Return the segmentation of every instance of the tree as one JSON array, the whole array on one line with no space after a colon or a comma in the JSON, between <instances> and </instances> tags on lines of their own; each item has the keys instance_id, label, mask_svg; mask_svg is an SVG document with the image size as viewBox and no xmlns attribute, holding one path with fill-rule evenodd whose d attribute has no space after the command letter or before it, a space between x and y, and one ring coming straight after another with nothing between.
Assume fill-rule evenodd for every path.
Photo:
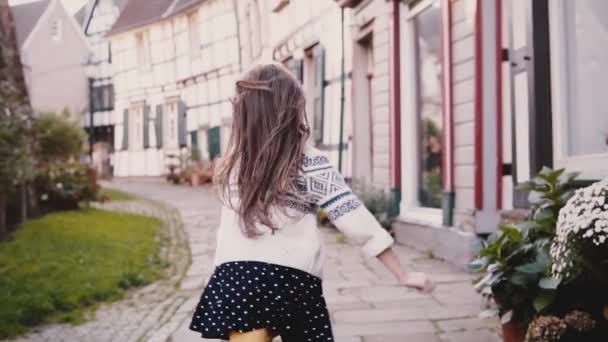
<instances>
[{"instance_id":1,"label":"tree","mask_svg":"<svg viewBox=\"0 0 608 342\"><path fill-rule=\"evenodd\" d=\"M31 154L31 140L28 133L32 115L32 111L30 106L15 33L14 23L8 2L8 0L0 0L0 238L6 233L6 207L9 194L18 195L20 207L20 217L23 221L27 213L26 186L28 179L32 178L33 160Z\"/></svg>"}]
</instances>

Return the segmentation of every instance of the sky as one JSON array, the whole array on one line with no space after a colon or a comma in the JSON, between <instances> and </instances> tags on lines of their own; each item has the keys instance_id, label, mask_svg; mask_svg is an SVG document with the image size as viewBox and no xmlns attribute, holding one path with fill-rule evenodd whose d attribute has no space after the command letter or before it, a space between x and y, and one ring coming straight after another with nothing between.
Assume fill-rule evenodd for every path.
<instances>
[{"instance_id":1,"label":"sky","mask_svg":"<svg viewBox=\"0 0 608 342\"><path fill-rule=\"evenodd\" d=\"M74 13L87 1L85 0L61 0L61 1L66 8L70 13ZM30 2L37 1L38 0L9 0L9 4L12 5L16 5Z\"/></svg>"}]
</instances>

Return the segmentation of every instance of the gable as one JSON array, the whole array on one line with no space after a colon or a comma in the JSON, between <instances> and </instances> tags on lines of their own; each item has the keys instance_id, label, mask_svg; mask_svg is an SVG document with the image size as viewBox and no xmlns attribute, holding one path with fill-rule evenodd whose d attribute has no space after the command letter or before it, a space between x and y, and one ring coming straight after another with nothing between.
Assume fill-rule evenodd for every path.
<instances>
[{"instance_id":1,"label":"gable","mask_svg":"<svg viewBox=\"0 0 608 342\"><path fill-rule=\"evenodd\" d=\"M50 0L43 0L34 2L27 3L10 7L14 20L18 46L21 48L34 29L38 22L50 3Z\"/></svg>"},{"instance_id":2,"label":"gable","mask_svg":"<svg viewBox=\"0 0 608 342\"><path fill-rule=\"evenodd\" d=\"M61 43L64 47L78 49L88 49L88 44L81 28L76 21L73 16L68 13L59 0L50 0L48 5L43 14L41 15L33 28L22 44L21 49L27 49L31 41L36 40L38 43L46 41L51 42L51 29L55 21L59 21L59 29L61 37L67 37L69 39Z\"/></svg>"}]
</instances>

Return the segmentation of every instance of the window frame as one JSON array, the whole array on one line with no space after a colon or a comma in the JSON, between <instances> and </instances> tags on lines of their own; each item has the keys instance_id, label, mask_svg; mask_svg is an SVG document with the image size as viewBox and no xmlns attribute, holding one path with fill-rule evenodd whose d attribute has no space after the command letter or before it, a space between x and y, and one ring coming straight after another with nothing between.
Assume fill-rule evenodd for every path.
<instances>
[{"instance_id":1,"label":"window frame","mask_svg":"<svg viewBox=\"0 0 608 342\"><path fill-rule=\"evenodd\" d=\"M400 39L403 53L401 57L402 64L401 73L402 86L399 95L402 99L401 140L401 155L402 197L399 216L401 220L418 223L422 225L443 226L442 208L423 207L420 203L419 196L420 186L419 175L420 117L418 100L420 91L417 71L418 65L418 45L416 41L416 32L414 18L435 4L437 0L420 0L411 5L401 3L403 16ZM444 23L440 20L438 30L442 32ZM443 140L446 127L443 127L441 135ZM441 99L445 102L445 95L442 90ZM441 105L442 117L446 115ZM416 72L416 77L412 77L412 71ZM445 68L443 62L440 67ZM440 87L444 87L443 80ZM438 6L444 6L440 2Z\"/></svg>"},{"instance_id":2,"label":"window frame","mask_svg":"<svg viewBox=\"0 0 608 342\"><path fill-rule=\"evenodd\" d=\"M61 42L63 37L63 20L62 20L58 17L51 22L51 29L50 27L51 33L51 40L55 42Z\"/></svg>"},{"instance_id":3,"label":"window frame","mask_svg":"<svg viewBox=\"0 0 608 342\"><path fill-rule=\"evenodd\" d=\"M163 147L171 149L179 149L179 135L178 131L179 121L178 117L179 113L179 103L178 99L171 99L166 101L164 105L163 124L164 128L162 133L163 135Z\"/></svg>"},{"instance_id":4,"label":"window frame","mask_svg":"<svg viewBox=\"0 0 608 342\"><path fill-rule=\"evenodd\" d=\"M132 118L132 124L129 125L128 129L130 130L129 135L129 151L139 151L144 150L144 117L145 103L141 102L132 106L129 111L130 122Z\"/></svg>"},{"instance_id":5,"label":"window frame","mask_svg":"<svg viewBox=\"0 0 608 342\"><path fill-rule=\"evenodd\" d=\"M568 55L569 44L566 38L569 34L566 23L569 19L565 16L574 15L571 7L574 3L564 0L549 1L549 27L551 62L552 111L553 115L553 138L554 168L564 168L569 172L580 172L583 179L600 179L608 177L608 152L574 156L569 155L568 149L570 134L568 120L569 114L572 110L573 95L569 92L570 62Z\"/></svg>"}]
</instances>

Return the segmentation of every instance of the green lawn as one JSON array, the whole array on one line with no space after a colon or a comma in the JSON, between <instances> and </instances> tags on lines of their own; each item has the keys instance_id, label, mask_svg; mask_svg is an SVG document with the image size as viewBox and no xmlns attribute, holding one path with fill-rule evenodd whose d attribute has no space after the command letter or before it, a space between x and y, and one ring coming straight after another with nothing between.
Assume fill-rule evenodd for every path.
<instances>
[{"instance_id":1,"label":"green lawn","mask_svg":"<svg viewBox=\"0 0 608 342\"><path fill-rule=\"evenodd\" d=\"M110 189L106 188L102 188L99 192L99 198L103 198L112 201L125 201L134 199L135 198L131 195L127 193L117 190Z\"/></svg>"},{"instance_id":2,"label":"green lawn","mask_svg":"<svg viewBox=\"0 0 608 342\"><path fill-rule=\"evenodd\" d=\"M119 299L126 288L147 284L161 275L162 263L158 256L159 247L158 236L161 222L155 218L93 209L85 209L77 211L54 213L37 220L28 221L17 233L14 240L0 243L0 339L22 334L31 326L47 322L78 322L83 320L86 309L98 302Z\"/></svg>"}]
</instances>

